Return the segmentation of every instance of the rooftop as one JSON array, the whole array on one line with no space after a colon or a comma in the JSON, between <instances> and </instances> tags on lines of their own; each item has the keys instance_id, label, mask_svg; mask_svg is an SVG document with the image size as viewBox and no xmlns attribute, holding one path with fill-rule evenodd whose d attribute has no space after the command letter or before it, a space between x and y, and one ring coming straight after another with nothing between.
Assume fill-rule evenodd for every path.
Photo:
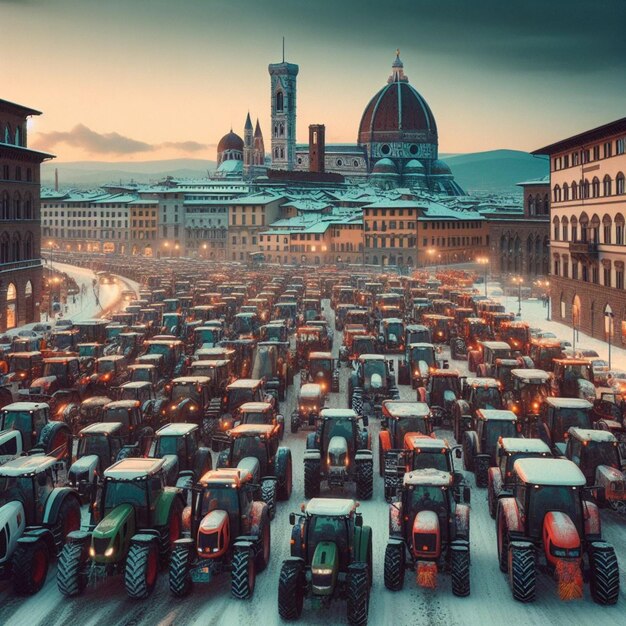
<instances>
[{"instance_id":1,"label":"rooftop","mask_svg":"<svg viewBox=\"0 0 626 626\"><path fill-rule=\"evenodd\" d=\"M55 465L58 461L55 457L35 455L33 456L24 456L13 459L9 461L0 467L0 476L10 476L14 477L29 474L37 474Z\"/></svg>"},{"instance_id":2,"label":"rooftop","mask_svg":"<svg viewBox=\"0 0 626 626\"><path fill-rule=\"evenodd\" d=\"M527 458L515 460L514 470L523 482L535 485L552 486L581 487L586 484L586 479L578 467L571 461L564 459Z\"/></svg>"},{"instance_id":3,"label":"rooftop","mask_svg":"<svg viewBox=\"0 0 626 626\"><path fill-rule=\"evenodd\" d=\"M306 506L305 512L309 515L332 516L348 516L356 510L357 505L355 501L350 499L332 498L312 498Z\"/></svg>"}]
</instances>

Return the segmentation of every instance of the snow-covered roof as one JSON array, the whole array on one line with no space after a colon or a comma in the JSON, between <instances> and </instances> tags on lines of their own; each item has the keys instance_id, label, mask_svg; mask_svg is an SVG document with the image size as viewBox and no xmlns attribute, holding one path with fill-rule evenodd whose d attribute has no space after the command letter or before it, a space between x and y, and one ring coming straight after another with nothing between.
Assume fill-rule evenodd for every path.
<instances>
[{"instance_id":1,"label":"snow-covered roof","mask_svg":"<svg viewBox=\"0 0 626 626\"><path fill-rule=\"evenodd\" d=\"M488 421L517 421L517 416L513 411L501 409L478 409L477 412L478 416Z\"/></svg>"},{"instance_id":2,"label":"snow-covered roof","mask_svg":"<svg viewBox=\"0 0 626 626\"><path fill-rule=\"evenodd\" d=\"M349 516L352 512L356 510L356 502L350 499L332 498L312 498L306 506L305 512L309 515L330 516Z\"/></svg>"},{"instance_id":3,"label":"snow-covered roof","mask_svg":"<svg viewBox=\"0 0 626 626\"><path fill-rule=\"evenodd\" d=\"M404 486L420 485L424 485L436 487L450 487L453 483L453 476L449 473L432 468L428 468L426 469L414 470L405 474L403 480Z\"/></svg>"},{"instance_id":4,"label":"snow-covered roof","mask_svg":"<svg viewBox=\"0 0 626 626\"><path fill-rule=\"evenodd\" d=\"M322 410L320 414L321 418L334 418L338 419L345 418L358 418L357 413L352 409L331 408L327 408Z\"/></svg>"},{"instance_id":5,"label":"snow-covered roof","mask_svg":"<svg viewBox=\"0 0 626 626\"><path fill-rule=\"evenodd\" d=\"M105 478L109 478L125 480L132 480L148 476L156 473L161 470L165 462L164 459L143 458L139 457L137 458L129 458L121 460L117 462L104 471Z\"/></svg>"},{"instance_id":6,"label":"snow-covered roof","mask_svg":"<svg viewBox=\"0 0 626 626\"><path fill-rule=\"evenodd\" d=\"M487 388L499 386L499 382L494 378L488 377L468 377L466 380L466 384L470 386L477 387L483 387Z\"/></svg>"},{"instance_id":7,"label":"snow-covered roof","mask_svg":"<svg viewBox=\"0 0 626 626\"><path fill-rule=\"evenodd\" d=\"M173 423L165 425L155 433L159 436L184 436L198 428L198 424L184 423Z\"/></svg>"},{"instance_id":8,"label":"snow-covered roof","mask_svg":"<svg viewBox=\"0 0 626 626\"><path fill-rule=\"evenodd\" d=\"M478 342L483 346L488 348L492 350L511 350L510 346L507 342L501 341L482 341Z\"/></svg>"},{"instance_id":9,"label":"snow-covered roof","mask_svg":"<svg viewBox=\"0 0 626 626\"><path fill-rule=\"evenodd\" d=\"M203 385L207 385L211 383L211 378L204 376L187 376L183 377L179 377L172 380L172 384L177 385L189 385L187 384L196 385L194 384Z\"/></svg>"},{"instance_id":10,"label":"snow-covered roof","mask_svg":"<svg viewBox=\"0 0 626 626\"><path fill-rule=\"evenodd\" d=\"M121 429L123 425L121 422L98 422L89 425L82 429L80 432L81 435L86 434L100 434L105 433L109 435Z\"/></svg>"},{"instance_id":11,"label":"snow-covered roof","mask_svg":"<svg viewBox=\"0 0 626 626\"><path fill-rule=\"evenodd\" d=\"M534 438L513 438L507 437L501 439L500 443L501 447L511 453L531 453L544 454L551 457L551 452L548 446L543 440Z\"/></svg>"},{"instance_id":12,"label":"snow-covered roof","mask_svg":"<svg viewBox=\"0 0 626 626\"><path fill-rule=\"evenodd\" d=\"M525 382L536 383L542 383L547 381L550 377L549 373L539 369L520 369L516 368L511 370L511 375L520 379Z\"/></svg>"},{"instance_id":13,"label":"snow-covered roof","mask_svg":"<svg viewBox=\"0 0 626 626\"><path fill-rule=\"evenodd\" d=\"M272 408L272 404L269 402L248 402L241 405L240 410L242 413L249 412L263 412L267 410Z\"/></svg>"},{"instance_id":14,"label":"snow-covered roof","mask_svg":"<svg viewBox=\"0 0 626 626\"><path fill-rule=\"evenodd\" d=\"M572 436L582 441L605 442L614 443L618 442L616 438L610 431L586 429L575 427L571 427L568 432Z\"/></svg>"},{"instance_id":15,"label":"snow-covered roof","mask_svg":"<svg viewBox=\"0 0 626 626\"><path fill-rule=\"evenodd\" d=\"M21 402L16 402L6 405L2 407L2 411L10 411L8 412L16 411L32 411L49 408L49 405L47 403L35 402L30 402L25 401Z\"/></svg>"},{"instance_id":16,"label":"snow-covered roof","mask_svg":"<svg viewBox=\"0 0 626 626\"><path fill-rule=\"evenodd\" d=\"M9 476L13 477L39 473L46 470L56 464L58 460L54 457L48 456L33 455L35 456L24 456L13 459L9 461L0 467L0 476Z\"/></svg>"},{"instance_id":17,"label":"snow-covered roof","mask_svg":"<svg viewBox=\"0 0 626 626\"><path fill-rule=\"evenodd\" d=\"M586 480L580 469L571 461L564 459L525 458L516 460L514 464L514 471L520 478L523 482L534 485L555 486L573 486L580 487L586 485Z\"/></svg>"},{"instance_id":18,"label":"snow-covered roof","mask_svg":"<svg viewBox=\"0 0 626 626\"><path fill-rule=\"evenodd\" d=\"M576 398L550 397L545 398L545 402L555 408L572 408L591 409L593 405L588 401L584 399Z\"/></svg>"},{"instance_id":19,"label":"snow-covered roof","mask_svg":"<svg viewBox=\"0 0 626 626\"><path fill-rule=\"evenodd\" d=\"M248 389L255 388L262 383L260 379L238 379L228 385L226 389Z\"/></svg>"},{"instance_id":20,"label":"snow-covered roof","mask_svg":"<svg viewBox=\"0 0 626 626\"><path fill-rule=\"evenodd\" d=\"M388 411L392 416L400 418L411 417L425 417L430 415L430 408L425 402L413 401L390 400L382 401L384 410Z\"/></svg>"}]
</instances>

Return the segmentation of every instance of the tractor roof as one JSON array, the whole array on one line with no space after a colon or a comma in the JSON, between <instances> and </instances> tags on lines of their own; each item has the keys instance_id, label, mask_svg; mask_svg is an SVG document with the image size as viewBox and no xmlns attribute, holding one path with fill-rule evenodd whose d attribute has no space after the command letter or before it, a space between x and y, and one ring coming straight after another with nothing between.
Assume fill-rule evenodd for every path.
<instances>
[{"instance_id":1,"label":"tractor roof","mask_svg":"<svg viewBox=\"0 0 626 626\"><path fill-rule=\"evenodd\" d=\"M106 405L106 409L118 409L122 408L126 409L139 408L140 402L136 400L118 400L110 403Z\"/></svg>"},{"instance_id":2,"label":"tractor roof","mask_svg":"<svg viewBox=\"0 0 626 626\"><path fill-rule=\"evenodd\" d=\"M348 418L352 418L357 419L358 417L357 413L353 409L341 408L327 408L320 411L320 416L322 419L327 418L334 419Z\"/></svg>"},{"instance_id":3,"label":"tractor roof","mask_svg":"<svg viewBox=\"0 0 626 626\"><path fill-rule=\"evenodd\" d=\"M273 405L269 402L247 402L242 404L240 408L240 412L264 412L272 409Z\"/></svg>"},{"instance_id":4,"label":"tractor roof","mask_svg":"<svg viewBox=\"0 0 626 626\"><path fill-rule=\"evenodd\" d=\"M448 442L442 439L437 439L426 435L415 433L406 433L404 440L404 444L405 448L413 450L419 453L423 450L438 450L442 453L445 453L451 449Z\"/></svg>"},{"instance_id":5,"label":"tractor roof","mask_svg":"<svg viewBox=\"0 0 626 626\"><path fill-rule=\"evenodd\" d=\"M215 470L211 470L207 472L201 477L200 482L203 486L216 485L227 485L238 488L244 483L250 480L252 476L249 471L243 468L222 468Z\"/></svg>"},{"instance_id":6,"label":"tractor roof","mask_svg":"<svg viewBox=\"0 0 626 626\"><path fill-rule=\"evenodd\" d=\"M229 435L235 438L239 436L249 436L262 435L269 436L276 429L272 424L240 424L229 431Z\"/></svg>"},{"instance_id":7,"label":"tractor roof","mask_svg":"<svg viewBox=\"0 0 626 626\"><path fill-rule=\"evenodd\" d=\"M6 405L1 409L4 411L33 411L50 408L47 403L37 402L30 402L24 401L22 402L16 402Z\"/></svg>"},{"instance_id":8,"label":"tractor roof","mask_svg":"<svg viewBox=\"0 0 626 626\"><path fill-rule=\"evenodd\" d=\"M147 381L135 381L133 382L128 382L120 385L120 389L141 389L147 387L152 387L151 383Z\"/></svg>"},{"instance_id":9,"label":"tractor roof","mask_svg":"<svg viewBox=\"0 0 626 626\"><path fill-rule=\"evenodd\" d=\"M62 357L53 357L44 359L44 363L68 363L74 360L78 360L78 356L66 356Z\"/></svg>"},{"instance_id":10,"label":"tractor roof","mask_svg":"<svg viewBox=\"0 0 626 626\"><path fill-rule=\"evenodd\" d=\"M37 356L41 356L42 353L39 351L25 351L23 352L13 352L9 354L9 358L29 358Z\"/></svg>"},{"instance_id":11,"label":"tractor roof","mask_svg":"<svg viewBox=\"0 0 626 626\"><path fill-rule=\"evenodd\" d=\"M132 480L144 478L158 473L163 467L165 462L164 459L140 458L126 458L115 463L104 471L105 478L110 478L120 480Z\"/></svg>"},{"instance_id":12,"label":"tractor roof","mask_svg":"<svg viewBox=\"0 0 626 626\"><path fill-rule=\"evenodd\" d=\"M399 318L386 318L382 320L381 320L384 325L387 325L392 323L394 324L398 324L396 323L402 324L403 320ZM395 307L390 307L393 308Z\"/></svg>"},{"instance_id":13,"label":"tractor roof","mask_svg":"<svg viewBox=\"0 0 626 626\"><path fill-rule=\"evenodd\" d=\"M505 438L500 438L499 444L503 449L512 454L519 453L531 453L544 454L551 457L550 449L543 440L534 438L513 438L507 437Z\"/></svg>"},{"instance_id":14,"label":"tractor roof","mask_svg":"<svg viewBox=\"0 0 626 626\"><path fill-rule=\"evenodd\" d=\"M35 455L33 456L22 456L9 461L0 467L0 476L9 476L13 477L29 475L34 475L46 470L56 464L58 461L55 457Z\"/></svg>"},{"instance_id":15,"label":"tractor roof","mask_svg":"<svg viewBox=\"0 0 626 626\"><path fill-rule=\"evenodd\" d=\"M517 460L514 465L514 471L524 483L536 485L555 486L574 486L581 487L586 484L586 479L578 467L571 460L561 459L526 458Z\"/></svg>"},{"instance_id":16,"label":"tractor roof","mask_svg":"<svg viewBox=\"0 0 626 626\"><path fill-rule=\"evenodd\" d=\"M299 396L302 398L318 398L322 394L322 390L320 385L315 383L305 383L300 387Z\"/></svg>"},{"instance_id":17,"label":"tractor roof","mask_svg":"<svg viewBox=\"0 0 626 626\"><path fill-rule=\"evenodd\" d=\"M125 357L122 355L110 355L108 356L104 356L97 359L97 363L106 362L115 362L124 361Z\"/></svg>"},{"instance_id":18,"label":"tractor roof","mask_svg":"<svg viewBox=\"0 0 626 626\"><path fill-rule=\"evenodd\" d=\"M184 377L179 377L172 380L172 385L209 385L211 382L211 378L204 376L188 376Z\"/></svg>"},{"instance_id":19,"label":"tractor roof","mask_svg":"<svg viewBox=\"0 0 626 626\"><path fill-rule=\"evenodd\" d=\"M413 417L430 417L430 408L425 402L413 401L385 400L382 404L383 410L385 413L392 417L400 418Z\"/></svg>"},{"instance_id":20,"label":"tractor roof","mask_svg":"<svg viewBox=\"0 0 626 626\"><path fill-rule=\"evenodd\" d=\"M571 427L568 432L570 437L574 437L582 442L615 443L617 442L615 435L609 431L600 430L584 429L576 427Z\"/></svg>"},{"instance_id":21,"label":"tractor roof","mask_svg":"<svg viewBox=\"0 0 626 626\"><path fill-rule=\"evenodd\" d=\"M414 470L405 474L403 480L403 486L411 486L416 485L438 487L451 487L454 481L453 477L450 473L441 471L434 468L428 468L426 469Z\"/></svg>"},{"instance_id":22,"label":"tractor roof","mask_svg":"<svg viewBox=\"0 0 626 626\"><path fill-rule=\"evenodd\" d=\"M491 350L505 350L509 351L512 349L508 343L501 341L481 341L479 344Z\"/></svg>"},{"instance_id":23,"label":"tractor roof","mask_svg":"<svg viewBox=\"0 0 626 626\"><path fill-rule=\"evenodd\" d=\"M114 433L122 428L122 423L118 422L99 422L87 426L80 431L79 435L94 434L103 434L110 435Z\"/></svg>"},{"instance_id":24,"label":"tractor roof","mask_svg":"<svg viewBox=\"0 0 626 626\"><path fill-rule=\"evenodd\" d=\"M490 388L499 387L500 383L494 378L488 377L468 377L466 380L466 384L475 387L479 387Z\"/></svg>"},{"instance_id":25,"label":"tractor roof","mask_svg":"<svg viewBox=\"0 0 626 626\"><path fill-rule=\"evenodd\" d=\"M459 378L460 374L458 370L442 369L436 369L431 372L431 378L436 377L450 377Z\"/></svg>"},{"instance_id":26,"label":"tractor roof","mask_svg":"<svg viewBox=\"0 0 626 626\"><path fill-rule=\"evenodd\" d=\"M363 362L370 361L385 361L385 356L381 354L363 354L359 356L359 361Z\"/></svg>"},{"instance_id":27,"label":"tractor roof","mask_svg":"<svg viewBox=\"0 0 626 626\"><path fill-rule=\"evenodd\" d=\"M589 361L585 358L556 358L552 360L556 363L563 365L588 365Z\"/></svg>"},{"instance_id":28,"label":"tractor roof","mask_svg":"<svg viewBox=\"0 0 626 626\"><path fill-rule=\"evenodd\" d=\"M410 348L408 349L419 348L427 348L435 350L434 349L434 344L430 343L422 342L419 342L415 343L410 343L408 347Z\"/></svg>"},{"instance_id":29,"label":"tractor roof","mask_svg":"<svg viewBox=\"0 0 626 626\"><path fill-rule=\"evenodd\" d=\"M234 389L254 389L262 383L261 379L239 379L227 385L227 390Z\"/></svg>"},{"instance_id":30,"label":"tractor roof","mask_svg":"<svg viewBox=\"0 0 626 626\"><path fill-rule=\"evenodd\" d=\"M155 369L155 365L151 363L136 363L129 365L128 370L138 370ZM162 355L143 355L137 358L146 358L148 359L152 357L159 357Z\"/></svg>"},{"instance_id":31,"label":"tractor roof","mask_svg":"<svg viewBox=\"0 0 626 626\"><path fill-rule=\"evenodd\" d=\"M330 352L323 352L319 351L317 352L311 352L309 355L309 360L322 359L332 359L332 353Z\"/></svg>"},{"instance_id":32,"label":"tractor roof","mask_svg":"<svg viewBox=\"0 0 626 626\"><path fill-rule=\"evenodd\" d=\"M546 403L555 408L570 408L591 409L592 405L589 401L579 398L548 397L544 398Z\"/></svg>"},{"instance_id":33,"label":"tractor roof","mask_svg":"<svg viewBox=\"0 0 626 626\"><path fill-rule=\"evenodd\" d=\"M539 369L521 369L517 368L511 370L511 376L518 378L524 382L533 383L537 384L547 382L551 376L543 370Z\"/></svg>"},{"instance_id":34,"label":"tractor roof","mask_svg":"<svg viewBox=\"0 0 626 626\"><path fill-rule=\"evenodd\" d=\"M419 332L428 331L429 329L426 325L418 324L409 324L404 328L409 332L414 332L421 331Z\"/></svg>"},{"instance_id":35,"label":"tractor roof","mask_svg":"<svg viewBox=\"0 0 626 626\"><path fill-rule=\"evenodd\" d=\"M159 429L156 433L159 436L174 436L172 437L180 436L184 436L198 429L198 425L189 423L172 423L166 425Z\"/></svg>"},{"instance_id":36,"label":"tractor roof","mask_svg":"<svg viewBox=\"0 0 626 626\"><path fill-rule=\"evenodd\" d=\"M103 406L112 402L112 398L105 396L94 396L81 401L81 407L91 408L97 406Z\"/></svg>"},{"instance_id":37,"label":"tractor roof","mask_svg":"<svg viewBox=\"0 0 626 626\"><path fill-rule=\"evenodd\" d=\"M476 411L478 418L488 421L517 421L517 416L512 410L497 409L479 409Z\"/></svg>"},{"instance_id":38,"label":"tractor roof","mask_svg":"<svg viewBox=\"0 0 626 626\"><path fill-rule=\"evenodd\" d=\"M307 515L311 515L344 517L348 516L356 510L357 504L354 500L337 498L312 498L306 506L305 511Z\"/></svg>"},{"instance_id":39,"label":"tractor roof","mask_svg":"<svg viewBox=\"0 0 626 626\"><path fill-rule=\"evenodd\" d=\"M230 364L230 361L223 359L219 359L217 360L201 360L195 361L190 364L191 369L211 368L215 368L224 367Z\"/></svg>"}]
</instances>

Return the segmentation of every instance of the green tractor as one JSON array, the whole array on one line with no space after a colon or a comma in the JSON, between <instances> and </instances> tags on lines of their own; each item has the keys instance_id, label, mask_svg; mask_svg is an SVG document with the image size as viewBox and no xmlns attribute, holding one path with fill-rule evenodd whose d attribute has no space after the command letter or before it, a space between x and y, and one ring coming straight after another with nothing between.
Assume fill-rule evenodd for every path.
<instances>
[{"instance_id":1,"label":"green tractor","mask_svg":"<svg viewBox=\"0 0 626 626\"><path fill-rule=\"evenodd\" d=\"M290 513L290 522L293 526L291 536L291 557L283 561L279 579L278 596L279 617L286 620L298 619L301 615L305 597L314 600L315 604L327 607L333 599L347 599L347 621L353 625L366 625L368 618L369 599L372 580L372 528L363 524L362 517L356 510L358 504L350 499L314 498L306 505L296 521L296 514Z\"/></svg>"},{"instance_id":2,"label":"green tractor","mask_svg":"<svg viewBox=\"0 0 626 626\"><path fill-rule=\"evenodd\" d=\"M106 470L99 500L94 505L92 520L97 524L89 531L71 532L59 558L56 582L62 594L69 597L83 593L89 580L122 572L127 595L135 600L149 596L155 585L159 568L168 564L172 546L181 535L182 525L182 513L185 503L182 490L166 486L164 466L165 459L139 458L128 458L117 462Z\"/></svg>"}]
</instances>

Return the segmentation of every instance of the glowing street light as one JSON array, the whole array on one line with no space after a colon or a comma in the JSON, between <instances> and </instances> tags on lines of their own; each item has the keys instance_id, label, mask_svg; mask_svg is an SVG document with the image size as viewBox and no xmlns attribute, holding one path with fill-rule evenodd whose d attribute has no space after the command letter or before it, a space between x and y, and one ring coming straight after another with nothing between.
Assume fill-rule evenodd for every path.
<instances>
[{"instance_id":1,"label":"glowing street light","mask_svg":"<svg viewBox=\"0 0 626 626\"><path fill-rule=\"evenodd\" d=\"M487 257L477 257L475 261L479 264L484 265L484 289L485 297L487 297L487 276L488 272L489 258Z\"/></svg>"},{"instance_id":2,"label":"glowing street light","mask_svg":"<svg viewBox=\"0 0 626 626\"><path fill-rule=\"evenodd\" d=\"M517 317L521 317L521 287L524 282L524 281L523 277L519 276L517 277L513 277L512 281L513 283L518 285L518 308Z\"/></svg>"}]
</instances>

